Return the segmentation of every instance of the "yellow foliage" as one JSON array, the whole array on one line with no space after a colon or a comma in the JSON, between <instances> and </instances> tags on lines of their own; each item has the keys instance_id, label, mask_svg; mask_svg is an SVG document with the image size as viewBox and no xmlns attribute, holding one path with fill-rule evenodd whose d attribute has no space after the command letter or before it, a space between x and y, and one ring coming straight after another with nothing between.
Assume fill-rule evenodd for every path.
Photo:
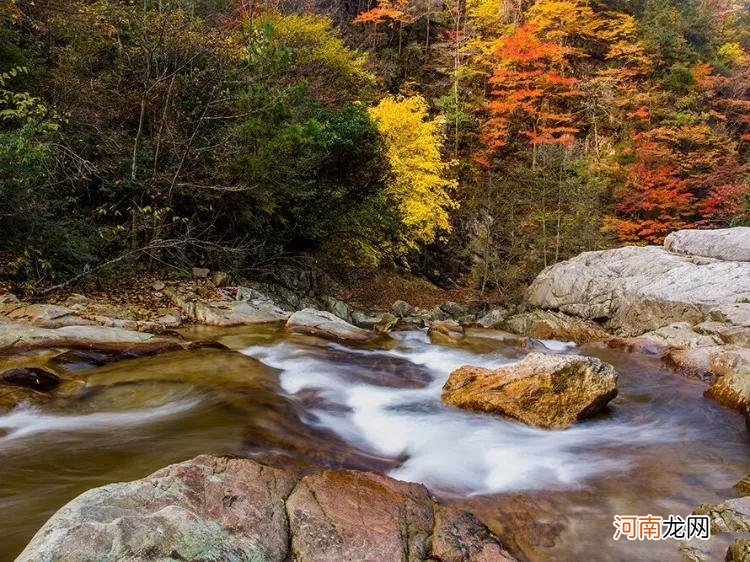
<instances>
[{"instance_id":1,"label":"yellow foliage","mask_svg":"<svg viewBox=\"0 0 750 562\"><path fill-rule=\"evenodd\" d=\"M745 57L746 56L741 45L736 42L730 42L722 44L718 51L718 56L733 64L741 64Z\"/></svg>"},{"instance_id":2,"label":"yellow foliage","mask_svg":"<svg viewBox=\"0 0 750 562\"><path fill-rule=\"evenodd\" d=\"M387 195L398 205L405 229L400 235L398 252L416 248L419 243L429 243L435 240L438 230L450 231L448 209L457 206L450 193L457 187L457 182L446 177L449 165L440 157L443 144L441 129L442 124L439 119L429 120L426 101L420 96L402 97L387 96L369 111L384 141L388 161L392 171L392 179L387 188Z\"/></svg>"}]
</instances>

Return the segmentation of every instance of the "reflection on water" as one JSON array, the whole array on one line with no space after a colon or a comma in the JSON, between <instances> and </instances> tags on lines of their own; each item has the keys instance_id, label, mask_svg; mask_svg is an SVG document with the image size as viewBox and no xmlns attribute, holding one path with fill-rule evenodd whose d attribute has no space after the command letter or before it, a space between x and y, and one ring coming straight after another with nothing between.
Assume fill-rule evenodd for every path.
<instances>
[{"instance_id":1,"label":"reflection on water","mask_svg":"<svg viewBox=\"0 0 750 562\"><path fill-rule=\"evenodd\" d=\"M748 471L749 440L740 416L702 398L702 384L666 372L656 359L592 347L579 350L560 342L542 342L554 353L585 352L613 363L620 373L620 394L607 413L563 431L540 430L498 417L468 413L440 404L440 389L451 370L466 363L493 367L519 360L527 351L504 343L501 333L477 330L457 346L433 346L423 332L402 332L366 346L352 347L308 337L281 335L277 328L253 329L197 329L191 337L214 338L242 353L210 349L176 352L75 371L83 383L39 408L22 407L0 416L0 523L5 540L0 543L0 560L12 559L51 513L80 492L100 484L141 477L165 465L203 453L235 453L302 469L316 464L383 470L398 478L424 482L447 501L467 505L531 560L677 560L675 542L629 544L610 541L613 513L687 514L699 503L731 496L730 486Z\"/></svg>"}]
</instances>

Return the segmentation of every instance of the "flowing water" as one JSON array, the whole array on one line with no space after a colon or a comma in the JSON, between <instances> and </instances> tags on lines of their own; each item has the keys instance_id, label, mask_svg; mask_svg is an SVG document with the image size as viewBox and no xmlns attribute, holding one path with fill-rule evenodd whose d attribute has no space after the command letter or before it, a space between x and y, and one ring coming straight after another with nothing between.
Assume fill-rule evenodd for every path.
<instances>
[{"instance_id":1,"label":"flowing water","mask_svg":"<svg viewBox=\"0 0 750 562\"><path fill-rule=\"evenodd\" d=\"M211 349L177 352L92 367L84 360L66 365L84 382L42 406L23 406L0 416L0 546L0 560L12 560L49 515L80 492L98 485L142 477L165 465L205 453L233 453L304 469L321 464L385 471L396 478L424 483L444 501L470 508L519 553L531 560L678 560L676 542L627 543L611 540L613 514L688 514L699 503L720 501L734 495L731 486L750 471L750 441L741 416L702 397L704 384L667 372L655 357L551 341L537 343L537 348L557 353L582 353L601 357L618 368L620 393L605 413L560 432L537 429L491 415L473 414L442 405L440 390L451 370L465 364L494 367L520 360L527 351L507 344L498 332L474 329L459 345L435 345L420 331L398 332L367 346L349 346L310 337L284 335L279 329L267 327L224 330L195 330L187 336L216 339L240 353Z\"/></svg>"}]
</instances>

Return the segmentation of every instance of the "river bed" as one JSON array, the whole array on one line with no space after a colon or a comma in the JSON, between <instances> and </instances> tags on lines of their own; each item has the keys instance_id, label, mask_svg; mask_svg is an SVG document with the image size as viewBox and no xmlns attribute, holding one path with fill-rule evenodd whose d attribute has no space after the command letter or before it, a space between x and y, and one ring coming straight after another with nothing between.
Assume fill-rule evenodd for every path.
<instances>
[{"instance_id":1,"label":"river bed","mask_svg":"<svg viewBox=\"0 0 750 562\"><path fill-rule=\"evenodd\" d=\"M73 365L87 384L42 408L25 406L0 416L0 528L4 530L0 560L12 560L49 516L74 496L96 485L142 477L164 466L202 453L237 454L305 470L318 464L384 471L396 478L424 483L444 501L468 506L515 550L531 560L679 560L676 541L633 543L611 540L613 514L688 515L699 503L720 501L735 496L731 486L750 471L750 440L741 415L703 398L704 384L670 373L656 357L554 341L536 342L535 350L595 355L613 364L620 374L619 394L605 413L560 432L537 429L495 416L469 413L441 404L439 392L450 371L464 364L494 367L520 360L530 349L515 347L491 330L472 330L456 345L434 345L423 331L398 332L367 345L351 346L306 336L288 335L276 327L236 329L193 328L186 337L214 339L241 353L209 349L175 352L96 367Z\"/></svg>"}]
</instances>

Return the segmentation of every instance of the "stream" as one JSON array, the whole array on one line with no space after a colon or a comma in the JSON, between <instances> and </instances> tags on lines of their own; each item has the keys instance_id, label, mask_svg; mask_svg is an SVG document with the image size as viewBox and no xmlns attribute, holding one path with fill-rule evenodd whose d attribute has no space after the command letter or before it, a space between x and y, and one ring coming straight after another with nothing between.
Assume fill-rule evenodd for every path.
<instances>
[{"instance_id":1,"label":"stream","mask_svg":"<svg viewBox=\"0 0 750 562\"><path fill-rule=\"evenodd\" d=\"M424 331L397 332L367 345L345 345L312 337L285 334L279 327L195 328L184 334L190 338L216 340L241 353L204 348L93 366L84 357L65 366L79 374L86 384L65 393L43 408L23 406L0 416L0 560L12 560L51 514L82 491L107 483L141 478L162 467L203 453L236 454L303 470L319 465L383 471L398 479L422 482L444 501L471 509L514 550L533 560L558 561L597 560L680 560L675 540L640 543L612 540L614 514L688 515L699 503L718 502L735 496L731 486L750 471L750 440L742 416L703 397L704 384L672 373L656 357L554 341L536 342L535 350L593 355L613 364L619 373L619 393L606 412L563 431L541 430L495 416L465 412L440 403L441 387L452 370L464 364L495 367L517 361L530 351L506 343L499 332L475 329L457 345L433 345Z\"/></svg>"}]
</instances>

